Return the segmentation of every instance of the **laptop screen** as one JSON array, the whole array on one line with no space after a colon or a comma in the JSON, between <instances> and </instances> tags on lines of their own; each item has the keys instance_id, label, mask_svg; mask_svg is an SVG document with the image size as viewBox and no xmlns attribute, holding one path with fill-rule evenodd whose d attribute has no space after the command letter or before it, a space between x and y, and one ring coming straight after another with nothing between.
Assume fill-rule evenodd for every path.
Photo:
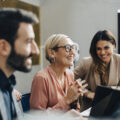
<instances>
[{"instance_id":1,"label":"laptop screen","mask_svg":"<svg viewBox=\"0 0 120 120\"><path fill-rule=\"evenodd\" d=\"M117 110L120 103L120 90L113 89L109 87L103 86L97 86L95 93L95 96L93 101L92 106L90 113L90 116L95 117L106 117L110 116Z\"/></svg>"}]
</instances>

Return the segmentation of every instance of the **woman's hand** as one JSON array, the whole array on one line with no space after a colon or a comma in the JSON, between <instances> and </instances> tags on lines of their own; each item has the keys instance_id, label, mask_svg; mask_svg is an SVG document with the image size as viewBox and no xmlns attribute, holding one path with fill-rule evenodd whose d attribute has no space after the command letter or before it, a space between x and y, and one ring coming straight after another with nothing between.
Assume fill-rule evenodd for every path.
<instances>
[{"instance_id":1,"label":"woman's hand","mask_svg":"<svg viewBox=\"0 0 120 120\"><path fill-rule=\"evenodd\" d=\"M85 93L85 97L89 98L89 99L93 100L94 96L95 96L95 92L88 91Z\"/></svg>"},{"instance_id":2,"label":"woman's hand","mask_svg":"<svg viewBox=\"0 0 120 120\"><path fill-rule=\"evenodd\" d=\"M86 83L86 80L82 80L82 81L79 79L75 80L80 82L79 83L81 90L81 96L83 96L88 90L85 88L89 85Z\"/></svg>"},{"instance_id":3,"label":"woman's hand","mask_svg":"<svg viewBox=\"0 0 120 120\"><path fill-rule=\"evenodd\" d=\"M64 98L67 104L70 104L76 100L77 100L80 95L82 95L88 91L85 89L88 85L84 83L87 81L83 80L83 81L76 80L76 82L75 80L71 86L69 86L67 93L67 94ZM84 85L83 86L83 84L84 84Z\"/></svg>"}]
</instances>

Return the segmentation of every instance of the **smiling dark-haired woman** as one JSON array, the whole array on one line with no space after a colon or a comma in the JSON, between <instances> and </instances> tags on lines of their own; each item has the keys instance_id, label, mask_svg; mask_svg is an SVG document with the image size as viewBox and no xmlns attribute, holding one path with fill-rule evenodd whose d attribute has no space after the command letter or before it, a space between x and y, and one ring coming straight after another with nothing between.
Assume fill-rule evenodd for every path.
<instances>
[{"instance_id":1,"label":"smiling dark-haired woman","mask_svg":"<svg viewBox=\"0 0 120 120\"><path fill-rule=\"evenodd\" d=\"M91 57L87 57L82 59L80 62L80 64L76 67L74 72L75 76L76 79L81 78L82 80L86 80L88 83L88 92L85 93L85 97L92 99L94 98L95 90L97 85L112 86L119 86L120 84L120 55L115 53L114 54L114 49L116 46L116 41L114 36L111 32L107 30L102 30L104 31L98 31L94 36L91 43L90 49L90 53Z\"/></svg>"},{"instance_id":2,"label":"smiling dark-haired woman","mask_svg":"<svg viewBox=\"0 0 120 120\"><path fill-rule=\"evenodd\" d=\"M50 109L54 110L57 109L63 110L67 110L71 109L74 105L71 104L76 101L80 95L84 94L86 92L85 87L88 85L86 84L81 87L81 84L85 82L86 81L79 82L78 80L74 81L74 75L72 71L68 69L69 67L73 65L73 61L75 56L76 48L76 46L72 40L67 36L63 34L55 34L51 36L50 36L46 42L45 48L46 58L50 63L50 65L45 68L45 69L38 72L36 74L32 83L31 96L30 101L30 105L31 109L39 109L43 110ZM77 102L75 107L77 110L80 109L79 102Z\"/></svg>"}]
</instances>

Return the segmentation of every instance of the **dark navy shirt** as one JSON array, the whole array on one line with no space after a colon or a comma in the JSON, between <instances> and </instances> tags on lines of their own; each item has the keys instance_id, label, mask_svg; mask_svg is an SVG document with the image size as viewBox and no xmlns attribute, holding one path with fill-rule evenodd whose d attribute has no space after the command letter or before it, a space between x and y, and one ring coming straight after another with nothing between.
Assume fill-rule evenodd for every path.
<instances>
[{"instance_id":1,"label":"dark navy shirt","mask_svg":"<svg viewBox=\"0 0 120 120\"><path fill-rule=\"evenodd\" d=\"M17 117L15 108L13 100L12 95L13 88L16 83L15 76L13 75L8 78L6 76L2 71L1 69L0 71L0 89L2 92L5 104L6 110L7 110L6 113L7 111L8 120L12 120ZM0 113L0 120L2 120L2 117Z\"/></svg>"}]
</instances>

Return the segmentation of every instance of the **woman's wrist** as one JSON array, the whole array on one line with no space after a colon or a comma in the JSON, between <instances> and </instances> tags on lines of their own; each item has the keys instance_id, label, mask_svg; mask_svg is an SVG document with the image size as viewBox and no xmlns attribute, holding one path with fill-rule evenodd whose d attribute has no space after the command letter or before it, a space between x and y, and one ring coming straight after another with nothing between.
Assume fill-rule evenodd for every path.
<instances>
[{"instance_id":1,"label":"woman's wrist","mask_svg":"<svg viewBox=\"0 0 120 120\"><path fill-rule=\"evenodd\" d=\"M90 91L87 92L83 95L88 98L93 100L95 93Z\"/></svg>"},{"instance_id":2,"label":"woman's wrist","mask_svg":"<svg viewBox=\"0 0 120 120\"><path fill-rule=\"evenodd\" d=\"M69 106L71 104L70 100L66 97L68 96L66 96L65 95L64 100Z\"/></svg>"}]
</instances>

